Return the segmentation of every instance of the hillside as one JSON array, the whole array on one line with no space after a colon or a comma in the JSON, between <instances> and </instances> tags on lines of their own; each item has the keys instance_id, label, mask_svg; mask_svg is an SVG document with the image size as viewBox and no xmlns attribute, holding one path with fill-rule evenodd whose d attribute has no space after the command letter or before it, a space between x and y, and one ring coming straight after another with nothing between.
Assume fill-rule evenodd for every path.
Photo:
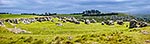
<instances>
[{"instance_id":1,"label":"hillside","mask_svg":"<svg viewBox=\"0 0 150 44\"><path fill-rule=\"evenodd\" d=\"M13 14L0 14L0 19L4 19L11 18L31 18L36 16L30 15L25 15Z\"/></svg>"},{"instance_id":2,"label":"hillside","mask_svg":"<svg viewBox=\"0 0 150 44\"><path fill-rule=\"evenodd\" d=\"M148 35L144 35L143 33L139 32L143 30L149 31L150 27L138 28L129 29L129 28L125 26L129 24L129 22L125 22L125 24L124 25L120 25L116 24L116 22L115 21L115 25L101 25L101 23L97 22L99 23L92 23L88 25L83 23L82 21L81 24L76 24L68 22L64 23L63 24L62 22L63 26L58 26L55 24L62 21L58 21L58 18L54 18L52 19L56 22L47 21L43 22L35 22L30 24L26 24L20 23L16 25L17 27L22 29L25 30L32 32L31 34L15 34L11 32L7 31L5 27L0 27L0 44L32 44L30 43L34 44L38 44L36 43L41 44L122 44L120 43L129 44L143 44L147 43L144 41L150 40L149 35L150 37L149 33ZM6 27L8 28L12 28L14 27L9 24L10 23L5 23ZM19 15L13 17L19 18L21 17L28 18L28 16L17 16ZM2 18L6 18L8 17L4 17ZM10 18L9 16L8 18Z\"/></svg>"}]
</instances>

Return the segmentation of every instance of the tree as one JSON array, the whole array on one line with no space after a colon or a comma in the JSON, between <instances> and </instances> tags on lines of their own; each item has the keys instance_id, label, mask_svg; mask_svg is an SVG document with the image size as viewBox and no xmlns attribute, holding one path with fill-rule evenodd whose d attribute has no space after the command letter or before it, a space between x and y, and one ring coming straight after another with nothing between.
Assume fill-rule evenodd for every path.
<instances>
[{"instance_id":1,"label":"tree","mask_svg":"<svg viewBox=\"0 0 150 44\"><path fill-rule=\"evenodd\" d=\"M82 12L84 13L82 14L87 15L100 15L102 13L100 11L96 10L87 10Z\"/></svg>"}]
</instances>

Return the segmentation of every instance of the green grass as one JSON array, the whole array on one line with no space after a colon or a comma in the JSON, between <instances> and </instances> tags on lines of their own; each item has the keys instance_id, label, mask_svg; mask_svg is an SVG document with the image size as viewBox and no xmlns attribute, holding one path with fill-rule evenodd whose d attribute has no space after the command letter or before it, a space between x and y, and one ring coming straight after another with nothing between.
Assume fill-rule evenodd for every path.
<instances>
[{"instance_id":1,"label":"green grass","mask_svg":"<svg viewBox=\"0 0 150 44\"><path fill-rule=\"evenodd\" d=\"M31 18L36 16L30 15L24 15L12 14L0 14L0 19L4 19L11 18Z\"/></svg>"},{"instance_id":2,"label":"green grass","mask_svg":"<svg viewBox=\"0 0 150 44\"><path fill-rule=\"evenodd\" d=\"M41 23L37 22L30 24L26 25L28 24L22 24L22 23L17 25L17 27L21 27L20 28L25 30L30 31L33 33L31 34L14 34L10 32L8 32L5 28L1 27L0 30L1 28L0 32L1 30L0 34L1 32L0 36L1 34L0 38L1 37L0 41L1 41L0 43L14 43L18 44L22 43L25 44L30 43L41 42L42 39L42 42L46 44L47 43L55 42L59 41L59 39L57 40L53 40L57 38L54 37L58 37L62 39L61 41L63 42L67 42L68 41L67 37L71 36L74 39L68 42L75 43L79 43L77 42L85 44L86 42L88 43L89 41L89 44L92 43L96 42L101 43L108 43L108 44L112 42L112 43L116 44L117 43L119 44L119 42L116 40L120 39L125 42L120 42L121 43L128 43L133 44L138 43L142 44L144 41L145 40L150 39L150 38L147 37L150 36L150 35L144 35L138 32L141 31L139 30L131 32L128 31L131 30L127 28L126 25L121 26L116 24L117 25L111 26L106 25L102 25L99 23L93 23L89 25L83 24L85 23L77 24L72 23L66 22L68 23L63 23L63 26L56 26L55 23L48 21L44 22ZM110 38L113 40L109 40L107 37L107 36L111 36L112 33L117 33L112 36L115 38ZM144 27L146 28L141 28L141 30L148 30L150 28L148 27ZM123 32L122 34L118 34L121 32ZM130 38L125 38L127 37L132 37ZM132 41L128 41L131 39L132 39ZM30 41L28 42L23 42L25 41ZM86 39L87 40L82 40L82 39ZM126 24L128 24L127 21ZM32 40L27 40L30 39ZM103 35L104 34L106 35Z\"/></svg>"},{"instance_id":3,"label":"green grass","mask_svg":"<svg viewBox=\"0 0 150 44\"><path fill-rule=\"evenodd\" d=\"M26 24L20 23L17 25L17 27L22 29L25 30L32 32L31 34L14 34L8 31L3 27L0 27L0 44L39 44L37 43L42 44L49 44L47 43L51 44L52 43L57 44L61 43L65 44L69 43L78 44L78 43L85 44L90 44L94 43L103 44L145 44L145 40L150 40L150 35L145 35L139 32L142 30L150 31L150 27L146 27L137 29L129 29L126 25L130 24L127 22L126 21L124 25L119 25L115 23L115 25L107 26L109 25L101 25L101 23L92 23L89 25L84 24L83 21L81 24L77 24L66 22L68 23L63 23L63 26L58 26L54 23L60 22L56 20L59 20L55 18L54 20L57 22L45 21L47 22L35 22L30 24ZM6 23L5 22L6 27L12 28L12 26L10 24ZM73 38L71 39L67 38L69 37Z\"/></svg>"}]
</instances>

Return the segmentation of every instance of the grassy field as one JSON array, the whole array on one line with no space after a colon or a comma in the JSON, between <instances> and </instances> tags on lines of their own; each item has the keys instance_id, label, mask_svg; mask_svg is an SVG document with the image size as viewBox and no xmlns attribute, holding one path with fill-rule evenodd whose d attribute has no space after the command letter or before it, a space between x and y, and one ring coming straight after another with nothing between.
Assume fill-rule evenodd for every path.
<instances>
[{"instance_id":1,"label":"grassy field","mask_svg":"<svg viewBox=\"0 0 150 44\"><path fill-rule=\"evenodd\" d=\"M11 18L30 18L35 17L37 16L29 15L25 15L13 14L0 14L0 19L4 19Z\"/></svg>"},{"instance_id":2,"label":"grassy field","mask_svg":"<svg viewBox=\"0 0 150 44\"><path fill-rule=\"evenodd\" d=\"M126 28L126 25L130 24L127 22L126 21L124 25L117 25L115 22L115 25L107 26L109 25L101 25L101 23L92 23L89 25L84 24L83 22L80 24L76 24L68 22L67 23L63 23L63 26L57 26L55 23L59 22L57 18L54 18L55 22L48 21L42 22L36 22L29 24L25 24L21 23L17 25L17 27L22 29L25 30L32 32L31 34L14 34L8 31L3 27L0 27L0 44L146 44L145 40L150 40L150 35L145 35L140 32L142 30L150 31L150 27L139 28L131 29L130 30L127 26ZM11 28L13 28L10 24L6 23L5 22L6 27ZM29 18L26 16L13 16L18 18L22 17ZM0 17L3 18L7 18L6 16L4 17ZM9 18L12 16L8 17Z\"/></svg>"}]
</instances>

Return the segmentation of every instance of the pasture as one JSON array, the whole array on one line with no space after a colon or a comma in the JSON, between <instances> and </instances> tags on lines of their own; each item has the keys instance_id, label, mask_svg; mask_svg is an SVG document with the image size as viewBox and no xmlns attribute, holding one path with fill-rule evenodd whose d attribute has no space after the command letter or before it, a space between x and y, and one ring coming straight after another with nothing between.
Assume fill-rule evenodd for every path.
<instances>
[{"instance_id":1,"label":"pasture","mask_svg":"<svg viewBox=\"0 0 150 44\"><path fill-rule=\"evenodd\" d=\"M150 32L150 27L138 28L137 28L130 29L126 26L129 25L129 22L125 22L125 24L124 25L120 25L116 24L116 22L115 21L115 25L101 25L101 23L100 22L94 23L88 24L90 25L84 24L82 21L81 24L76 24L68 22L64 23L63 24L62 22L63 26L58 26L55 24L62 21L58 21L58 19L56 18L52 18L56 21L54 22L49 21L41 22L35 22L30 24L26 24L20 23L16 25L17 27L22 29L25 30L32 32L31 34L15 34L11 32L10 32L4 27L0 27L0 44L146 44L150 42L149 39L150 41L150 34L146 34L146 35L140 32L143 30L147 30L146 31ZM24 15L0 15L0 19L13 18L29 18L34 17L36 16ZM10 23L3 23L5 24L7 28L15 28L9 24ZM38 17L37 15L36 17Z\"/></svg>"},{"instance_id":2,"label":"pasture","mask_svg":"<svg viewBox=\"0 0 150 44\"><path fill-rule=\"evenodd\" d=\"M0 19L4 19L13 18L30 18L35 17L37 16L29 15L25 15L13 14L0 14Z\"/></svg>"}]
</instances>

